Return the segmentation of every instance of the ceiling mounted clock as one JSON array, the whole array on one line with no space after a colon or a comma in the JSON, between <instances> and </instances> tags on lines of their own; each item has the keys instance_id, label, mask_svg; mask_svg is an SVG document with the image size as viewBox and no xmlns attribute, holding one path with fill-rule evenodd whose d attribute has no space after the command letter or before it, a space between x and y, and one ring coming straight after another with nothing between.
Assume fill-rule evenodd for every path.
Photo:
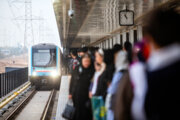
<instances>
[{"instance_id":1,"label":"ceiling mounted clock","mask_svg":"<svg viewBox=\"0 0 180 120\"><path fill-rule=\"evenodd\" d=\"M123 10L119 12L119 22L120 26L130 26L134 25L134 11L130 10L126 10L128 9L124 10Z\"/></svg>"}]
</instances>

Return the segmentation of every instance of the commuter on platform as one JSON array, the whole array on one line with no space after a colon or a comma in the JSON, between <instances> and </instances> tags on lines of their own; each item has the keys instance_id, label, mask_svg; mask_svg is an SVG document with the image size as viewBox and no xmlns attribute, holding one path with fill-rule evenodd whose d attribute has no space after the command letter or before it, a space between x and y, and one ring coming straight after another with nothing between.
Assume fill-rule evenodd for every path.
<instances>
[{"instance_id":1,"label":"commuter on platform","mask_svg":"<svg viewBox=\"0 0 180 120\"><path fill-rule=\"evenodd\" d=\"M119 64L118 66L117 64L117 68L123 70L121 71L122 75L119 79L120 79L119 82L118 87L116 93L115 91L114 100L112 105L112 109L114 112L114 119L117 120L130 120L132 118L131 115L131 105L133 97L133 88L131 83L128 68L130 62L131 64L132 60L132 46L130 42L126 41L124 44L124 51L121 51L118 53L119 57L118 56L117 60Z\"/></svg>"},{"instance_id":2,"label":"commuter on platform","mask_svg":"<svg viewBox=\"0 0 180 120\"><path fill-rule=\"evenodd\" d=\"M88 52L88 48L86 47L82 47L84 48L79 48L77 51L77 59L80 63L81 65L81 60L85 53L86 54Z\"/></svg>"},{"instance_id":3,"label":"commuter on platform","mask_svg":"<svg viewBox=\"0 0 180 120\"><path fill-rule=\"evenodd\" d=\"M123 46L124 51L128 52L127 53L127 59L130 64L132 61L132 44L128 41L127 40L124 44L124 48Z\"/></svg>"},{"instance_id":4,"label":"commuter on platform","mask_svg":"<svg viewBox=\"0 0 180 120\"><path fill-rule=\"evenodd\" d=\"M66 58L67 58L67 61L68 73L70 73L71 75L73 63L73 58L72 58L71 54L72 53L68 54Z\"/></svg>"},{"instance_id":5,"label":"commuter on platform","mask_svg":"<svg viewBox=\"0 0 180 120\"><path fill-rule=\"evenodd\" d=\"M105 99L107 91L107 83L108 81L106 77L106 71L105 73L106 68L106 64L104 62L104 51L102 49L98 49L98 51L96 51L95 56L95 61L99 64L101 65L101 70L99 70L103 72L102 73L99 77L97 82L97 86L96 91L94 95L95 96L101 96Z\"/></svg>"},{"instance_id":6,"label":"commuter on platform","mask_svg":"<svg viewBox=\"0 0 180 120\"><path fill-rule=\"evenodd\" d=\"M104 72L105 68L105 66L100 66L102 65L96 62L94 62L95 71L91 84L89 94L89 98L93 98L91 97L94 96L96 92L98 84L98 82L100 75Z\"/></svg>"},{"instance_id":7,"label":"commuter on platform","mask_svg":"<svg viewBox=\"0 0 180 120\"><path fill-rule=\"evenodd\" d=\"M122 75L122 72L127 69L128 65L129 64L124 63L126 59L126 55L125 52L121 52L120 54L120 51L122 51L122 46L117 44L113 47L114 57L115 67L115 71L113 76L112 81L109 87L108 86L107 94L108 92L106 99L107 116L107 119L110 120L114 120L114 113L113 109L114 105L115 93L116 93L119 82Z\"/></svg>"},{"instance_id":8,"label":"commuter on platform","mask_svg":"<svg viewBox=\"0 0 180 120\"><path fill-rule=\"evenodd\" d=\"M146 62L149 55L149 47L145 41L146 40L142 40L141 42L136 43L133 49L133 61L129 68L130 78L131 82L133 86L133 92L134 96L133 97L131 109L132 115L133 120L146 120L146 117L144 107L144 103L147 90L147 81L146 70L146 66L145 62Z\"/></svg>"},{"instance_id":9,"label":"commuter on platform","mask_svg":"<svg viewBox=\"0 0 180 120\"><path fill-rule=\"evenodd\" d=\"M90 104L90 100L88 95L89 93L89 88L91 81L92 78L94 74L94 67L92 63L91 58L88 54L85 54L82 58L82 65L77 66L75 70L74 70L72 74L72 78L71 80L69 93L70 93L69 99L73 98L72 99L74 104L74 106L76 110L75 115L75 119L73 120L92 120L91 107L89 104Z\"/></svg>"},{"instance_id":10,"label":"commuter on platform","mask_svg":"<svg viewBox=\"0 0 180 120\"><path fill-rule=\"evenodd\" d=\"M106 65L105 75L106 74L105 78L107 79L107 85L109 86L112 80L114 71L115 70L114 63L114 53L112 49L107 49L106 51L105 49L104 56L104 61Z\"/></svg>"},{"instance_id":11,"label":"commuter on platform","mask_svg":"<svg viewBox=\"0 0 180 120\"><path fill-rule=\"evenodd\" d=\"M77 58L77 54L75 50L74 49L71 53L72 59L72 64L71 73L74 69L75 71L75 69L80 63Z\"/></svg>"},{"instance_id":12,"label":"commuter on platform","mask_svg":"<svg viewBox=\"0 0 180 120\"><path fill-rule=\"evenodd\" d=\"M180 81L180 36L179 32L180 28L180 0L172 0L169 4L156 8L150 13L148 15L144 21L144 25L143 29L144 31L144 37L150 45L150 55L147 62L147 78L148 88L146 97L145 102L145 109L146 115L148 120L176 120L180 119L179 113L180 103L179 105L180 97L179 93L180 89L179 85Z\"/></svg>"},{"instance_id":13,"label":"commuter on platform","mask_svg":"<svg viewBox=\"0 0 180 120\"><path fill-rule=\"evenodd\" d=\"M78 61L81 61L81 56L82 48L78 48L80 49L77 49L77 57Z\"/></svg>"},{"instance_id":14,"label":"commuter on platform","mask_svg":"<svg viewBox=\"0 0 180 120\"><path fill-rule=\"evenodd\" d=\"M89 47L88 50L89 55L90 54L93 61L95 61L95 52L100 48L93 47Z\"/></svg>"}]
</instances>

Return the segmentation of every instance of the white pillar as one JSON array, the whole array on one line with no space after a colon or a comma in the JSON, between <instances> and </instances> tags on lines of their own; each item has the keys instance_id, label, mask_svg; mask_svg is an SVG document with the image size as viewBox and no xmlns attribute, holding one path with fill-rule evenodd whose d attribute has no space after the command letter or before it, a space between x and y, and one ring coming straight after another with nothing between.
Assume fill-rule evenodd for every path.
<instances>
[{"instance_id":1,"label":"white pillar","mask_svg":"<svg viewBox=\"0 0 180 120\"><path fill-rule=\"evenodd\" d=\"M137 35L138 41L141 41L143 36L142 31L142 26L138 26L137 29Z\"/></svg>"},{"instance_id":2,"label":"white pillar","mask_svg":"<svg viewBox=\"0 0 180 120\"><path fill-rule=\"evenodd\" d=\"M102 41L102 47L104 50L105 46L104 41Z\"/></svg>"},{"instance_id":3,"label":"white pillar","mask_svg":"<svg viewBox=\"0 0 180 120\"><path fill-rule=\"evenodd\" d=\"M108 41L109 46L108 49L112 48L111 47L111 38L109 38Z\"/></svg>"},{"instance_id":4,"label":"white pillar","mask_svg":"<svg viewBox=\"0 0 180 120\"><path fill-rule=\"evenodd\" d=\"M106 49L106 41L103 41L103 48Z\"/></svg>"},{"instance_id":5,"label":"white pillar","mask_svg":"<svg viewBox=\"0 0 180 120\"><path fill-rule=\"evenodd\" d=\"M120 44L120 34L117 34L116 37L116 43L119 44Z\"/></svg>"},{"instance_id":6,"label":"white pillar","mask_svg":"<svg viewBox=\"0 0 180 120\"><path fill-rule=\"evenodd\" d=\"M122 44L123 46L126 40L126 32L125 32L123 33L122 34L122 38L123 38L122 42L124 42Z\"/></svg>"},{"instance_id":7,"label":"white pillar","mask_svg":"<svg viewBox=\"0 0 180 120\"><path fill-rule=\"evenodd\" d=\"M114 39L110 38L109 41L110 45L110 49L111 49L113 45L112 44L112 40Z\"/></svg>"},{"instance_id":8,"label":"white pillar","mask_svg":"<svg viewBox=\"0 0 180 120\"><path fill-rule=\"evenodd\" d=\"M114 36L113 39L113 47L117 42L117 36Z\"/></svg>"},{"instance_id":9,"label":"white pillar","mask_svg":"<svg viewBox=\"0 0 180 120\"><path fill-rule=\"evenodd\" d=\"M130 30L129 35L129 40L133 46L134 42L134 30Z\"/></svg>"},{"instance_id":10,"label":"white pillar","mask_svg":"<svg viewBox=\"0 0 180 120\"><path fill-rule=\"evenodd\" d=\"M106 40L106 49L108 49L109 45L108 40Z\"/></svg>"}]
</instances>

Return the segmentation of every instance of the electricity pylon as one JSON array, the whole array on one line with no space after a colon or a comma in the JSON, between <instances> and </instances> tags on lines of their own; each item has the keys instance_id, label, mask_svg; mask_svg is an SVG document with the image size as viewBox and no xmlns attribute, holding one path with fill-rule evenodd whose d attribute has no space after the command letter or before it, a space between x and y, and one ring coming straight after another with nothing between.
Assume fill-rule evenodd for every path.
<instances>
[{"instance_id":1,"label":"electricity pylon","mask_svg":"<svg viewBox=\"0 0 180 120\"><path fill-rule=\"evenodd\" d=\"M32 0L14 0L10 2L9 3L9 4L14 3L12 4L19 3L24 3L24 15L22 16L15 17L14 20L23 20L24 22L24 47L27 47L34 44L34 40L33 25L33 21L36 20L43 20L42 18L38 17L32 15Z\"/></svg>"}]
</instances>

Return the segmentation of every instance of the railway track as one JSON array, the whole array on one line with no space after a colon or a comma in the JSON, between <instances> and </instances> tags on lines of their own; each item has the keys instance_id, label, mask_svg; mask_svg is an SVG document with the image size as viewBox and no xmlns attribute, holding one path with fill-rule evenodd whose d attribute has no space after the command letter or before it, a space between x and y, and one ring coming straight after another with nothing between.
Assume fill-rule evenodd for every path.
<instances>
[{"instance_id":1,"label":"railway track","mask_svg":"<svg viewBox=\"0 0 180 120\"><path fill-rule=\"evenodd\" d=\"M51 116L52 109L53 103L54 97L55 99L56 92L55 90L47 91L37 91L34 89L33 89L30 94L28 94L26 98L21 101L10 113L2 118L0 118L0 120L26 120L49 120Z\"/></svg>"},{"instance_id":2,"label":"railway track","mask_svg":"<svg viewBox=\"0 0 180 120\"><path fill-rule=\"evenodd\" d=\"M10 113L6 118L5 116L4 120L10 120L14 119L19 112L21 110L22 110L25 105L29 100L30 102L30 100L36 92L34 88L29 95L16 106L14 110L13 109L11 113L10 111Z\"/></svg>"},{"instance_id":3,"label":"railway track","mask_svg":"<svg viewBox=\"0 0 180 120\"><path fill-rule=\"evenodd\" d=\"M41 120L46 120L50 119L50 114L48 113L51 113L52 109L52 107L49 107L53 104L53 100L55 96L55 90L52 90L46 105L44 109L43 113L41 117Z\"/></svg>"}]
</instances>

